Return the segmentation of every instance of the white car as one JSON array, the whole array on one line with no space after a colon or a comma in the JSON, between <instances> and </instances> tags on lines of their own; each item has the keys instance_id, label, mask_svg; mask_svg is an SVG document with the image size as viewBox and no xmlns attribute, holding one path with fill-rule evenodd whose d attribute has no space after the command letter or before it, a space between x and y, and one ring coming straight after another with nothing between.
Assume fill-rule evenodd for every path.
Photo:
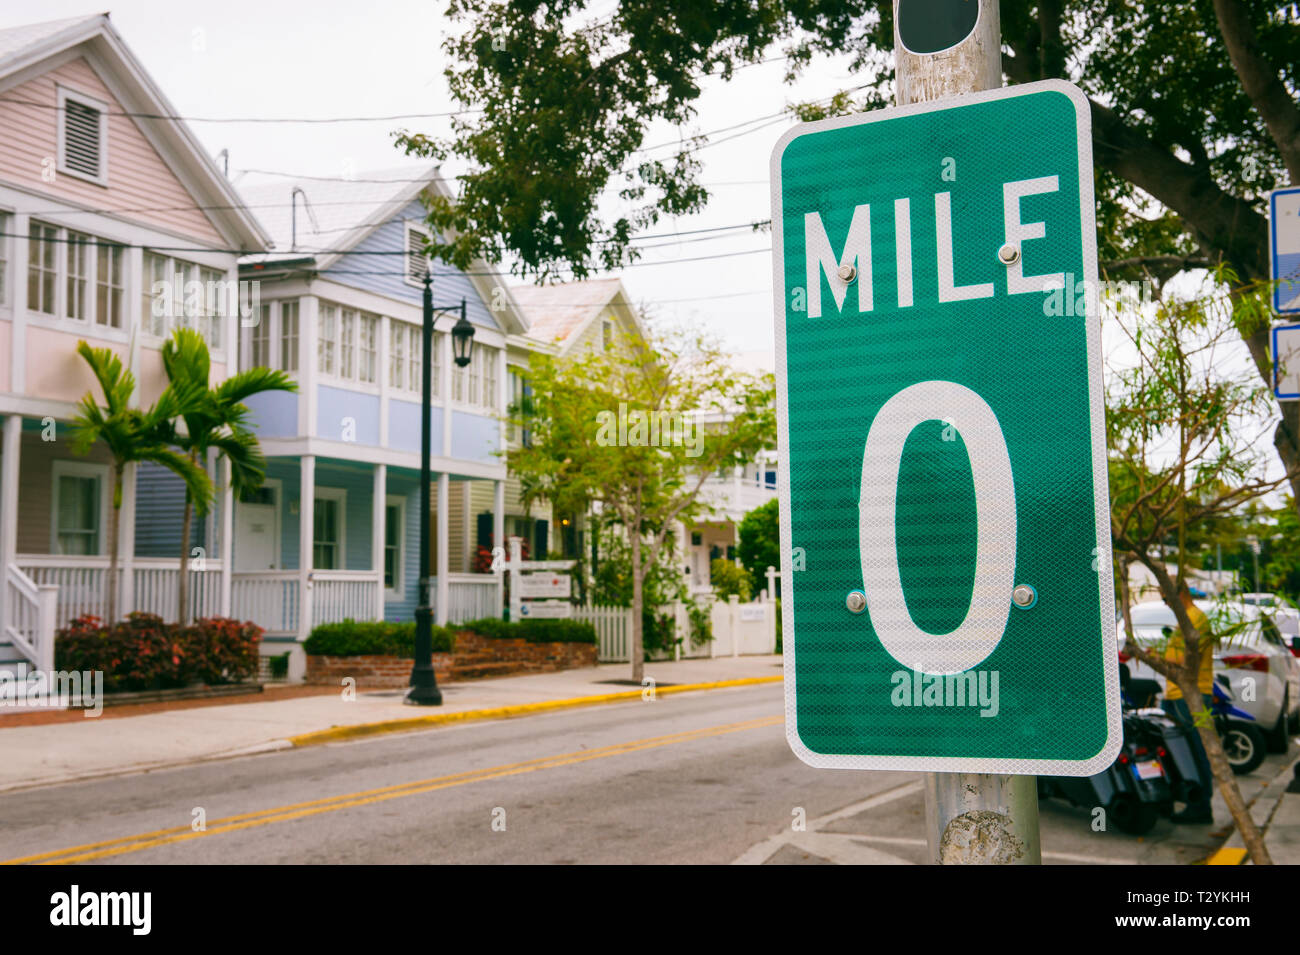
<instances>
[{"instance_id":1,"label":"white car","mask_svg":"<svg viewBox=\"0 0 1300 955\"><path fill-rule=\"evenodd\" d=\"M1300 721L1300 660L1293 656L1272 618L1256 606L1226 601L1196 600L1196 605L1206 614L1217 632L1227 634L1216 646L1214 656L1216 679L1227 682L1234 697L1233 705L1250 713L1265 732L1273 749L1285 750L1291 729ZM1163 601L1155 600L1133 606L1130 611L1136 642L1143 648L1160 649L1167 643L1166 628L1177 628L1176 617ZM1124 654L1125 630L1121 620L1118 631L1121 660L1128 664L1132 678L1155 679L1163 688L1166 680L1147 665Z\"/></svg>"}]
</instances>

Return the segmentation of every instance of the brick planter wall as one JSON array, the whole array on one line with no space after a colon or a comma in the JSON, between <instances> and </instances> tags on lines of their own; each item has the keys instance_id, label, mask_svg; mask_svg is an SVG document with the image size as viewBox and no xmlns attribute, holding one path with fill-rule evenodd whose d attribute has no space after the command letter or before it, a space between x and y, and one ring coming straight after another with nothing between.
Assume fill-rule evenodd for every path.
<instances>
[{"instance_id":1,"label":"brick planter wall","mask_svg":"<svg viewBox=\"0 0 1300 955\"><path fill-rule=\"evenodd\" d=\"M408 686L414 661L409 658L374 655L342 657L308 655L305 681L310 684L332 685L339 686L345 677L355 678L357 687L382 688L399 688ZM450 679L452 654L436 652L432 655L436 678L441 682Z\"/></svg>"},{"instance_id":2,"label":"brick planter wall","mask_svg":"<svg viewBox=\"0 0 1300 955\"><path fill-rule=\"evenodd\" d=\"M593 644L561 642L530 643L520 639L494 639L466 631L456 631L456 653L433 653L433 663L438 682L517 673L546 672L596 666L597 647ZM413 660L391 656L365 656L337 657L308 655L307 661L306 683L339 686L344 677L353 677L359 688L399 688L408 686Z\"/></svg>"}]
</instances>

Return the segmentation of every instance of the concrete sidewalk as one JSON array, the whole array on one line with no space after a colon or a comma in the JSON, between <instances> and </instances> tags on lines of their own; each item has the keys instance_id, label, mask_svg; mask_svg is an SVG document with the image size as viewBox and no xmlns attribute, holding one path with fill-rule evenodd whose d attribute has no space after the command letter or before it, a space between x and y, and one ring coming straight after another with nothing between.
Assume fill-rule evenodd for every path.
<instances>
[{"instance_id":1,"label":"concrete sidewalk","mask_svg":"<svg viewBox=\"0 0 1300 955\"><path fill-rule=\"evenodd\" d=\"M1293 755L1270 782L1268 787L1252 807L1252 815L1258 824L1264 827L1264 842L1275 865L1300 865L1300 756ZM1229 846L1240 845L1240 836L1234 832L1234 841L1229 842Z\"/></svg>"},{"instance_id":2,"label":"concrete sidewalk","mask_svg":"<svg viewBox=\"0 0 1300 955\"><path fill-rule=\"evenodd\" d=\"M48 725L6 726L3 714L0 718L0 791L165 767L244 754L293 747L292 737L419 717L512 707L543 707L565 701L633 692L639 697L641 687L624 683L630 675L630 664L608 664L592 668L442 685L444 700L442 707L411 707L402 702L406 690L358 691L350 701L341 693L183 709L106 720L91 718ZM778 678L783 674L781 656L757 656L648 663L644 672L660 686Z\"/></svg>"}]
</instances>

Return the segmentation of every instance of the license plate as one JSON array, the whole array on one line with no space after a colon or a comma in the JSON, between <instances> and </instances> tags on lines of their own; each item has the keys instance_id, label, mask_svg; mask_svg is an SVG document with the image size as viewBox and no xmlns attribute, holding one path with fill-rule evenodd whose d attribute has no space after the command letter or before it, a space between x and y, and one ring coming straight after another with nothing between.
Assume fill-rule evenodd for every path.
<instances>
[{"instance_id":1,"label":"license plate","mask_svg":"<svg viewBox=\"0 0 1300 955\"><path fill-rule=\"evenodd\" d=\"M1148 761L1133 763L1132 768L1135 775L1139 780L1145 780L1158 778L1162 778L1164 774L1163 768L1158 760L1150 760Z\"/></svg>"}]
</instances>

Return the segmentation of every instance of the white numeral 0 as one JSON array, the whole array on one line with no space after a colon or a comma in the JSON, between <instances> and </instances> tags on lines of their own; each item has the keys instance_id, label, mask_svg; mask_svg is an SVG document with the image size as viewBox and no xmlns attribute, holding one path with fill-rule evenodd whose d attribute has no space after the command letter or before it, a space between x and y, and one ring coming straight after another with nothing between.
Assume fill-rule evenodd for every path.
<instances>
[{"instance_id":1,"label":"white numeral 0","mask_svg":"<svg viewBox=\"0 0 1300 955\"><path fill-rule=\"evenodd\" d=\"M995 413L975 391L949 381L923 381L903 389L884 404L871 424L864 451L860 495L860 551L864 590L872 625L885 649L904 667L932 674L958 673L976 666L992 652L1005 632L1015 571L1017 529L1014 482L1006 442ZM950 422L961 435L970 460L977 512L977 553L971 603L961 624L949 634L933 635L916 626L905 603L898 562L895 520L899 472L905 441L919 423L933 419Z\"/></svg>"}]
</instances>

